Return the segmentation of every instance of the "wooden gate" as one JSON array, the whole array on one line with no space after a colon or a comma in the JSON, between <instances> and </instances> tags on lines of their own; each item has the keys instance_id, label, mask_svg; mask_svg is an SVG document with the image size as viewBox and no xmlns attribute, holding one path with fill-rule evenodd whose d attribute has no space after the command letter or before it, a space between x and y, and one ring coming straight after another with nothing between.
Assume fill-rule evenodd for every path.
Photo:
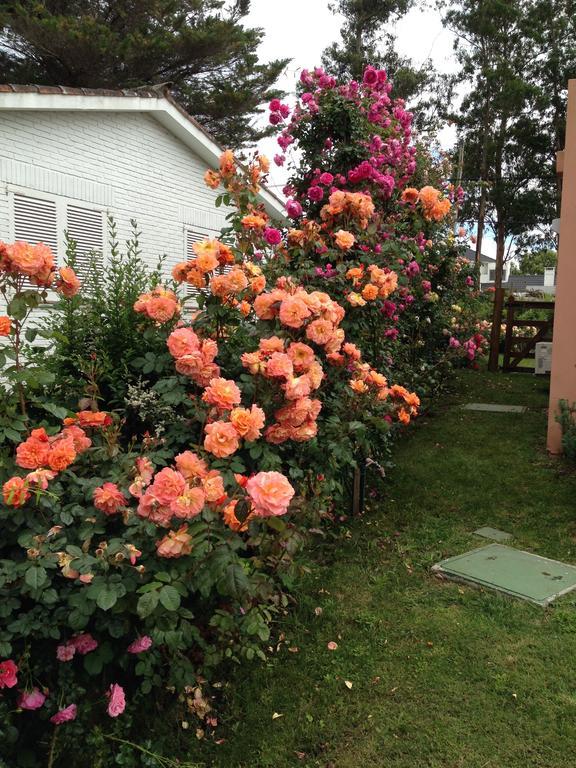
<instances>
[{"instance_id":1,"label":"wooden gate","mask_svg":"<svg viewBox=\"0 0 576 768\"><path fill-rule=\"evenodd\" d=\"M505 323L506 327L503 363L503 371L521 371L532 372L533 368L525 368L518 366L523 359L535 359L535 345L542 341L551 341L552 337L554 317L554 302L541 300L517 299L510 297L506 304L507 311ZM519 313L529 309L537 309L549 311L549 317L543 320L517 319ZM514 328L538 328L537 333L533 335L514 335Z\"/></svg>"}]
</instances>

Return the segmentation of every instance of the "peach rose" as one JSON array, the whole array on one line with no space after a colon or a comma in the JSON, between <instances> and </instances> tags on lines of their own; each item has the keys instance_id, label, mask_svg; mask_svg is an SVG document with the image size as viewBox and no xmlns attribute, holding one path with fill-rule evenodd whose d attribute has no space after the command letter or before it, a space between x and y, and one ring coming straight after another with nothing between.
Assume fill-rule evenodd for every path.
<instances>
[{"instance_id":1,"label":"peach rose","mask_svg":"<svg viewBox=\"0 0 576 768\"><path fill-rule=\"evenodd\" d=\"M259 343L259 349L263 355L270 355L274 352L284 352L284 341L280 338L276 336L272 336L272 337L261 339Z\"/></svg>"},{"instance_id":2,"label":"peach rose","mask_svg":"<svg viewBox=\"0 0 576 768\"><path fill-rule=\"evenodd\" d=\"M287 296L280 304L279 318L282 324L292 328L300 328L311 313L305 302L296 296Z\"/></svg>"},{"instance_id":3,"label":"peach rose","mask_svg":"<svg viewBox=\"0 0 576 768\"><path fill-rule=\"evenodd\" d=\"M195 264L196 269L203 274L213 271L219 265L218 258L218 241L214 240L205 240L198 243L194 243L192 247L197 257Z\"/></svg>"},{"instance_id":4,"label":"peach rose","mask_svg":"<svg viewBox=\"0 0 576 768\"><path fill-rule=\"evenodd\" d=\"M208 473L208 468L206 462L195 453L191 451L184 451L184 452L175 456L175 462L177 469L187 481L197 478L204 478Z\"/></svg>"},{"instance_id":5,"label":"peach rose","mask_svg":"<svg viewBox=\"0 0 576 768\"><path fill-rule=\"evenodd\" d=\"M295 493L294 489L285 476L278 472L272 471L258 473L249 479L246 485L246 490L253 505L253 511L255 515L260 517L279 516L286 513L291 500Z\"/></svg>"},{"instance_id":6,"label":"peach rose","mask_svg":"<svg viewBox=\"0 0 576 768\"><path fill-rule=\"evenodd\" d=\"M75 425L69 425L64 428L61 433L62 437L71 439L73 441L76 452L80 454L87 450L91 447L92 443L91 439L87 437L85 431L81 428Z\"/></svg>"},{"instance_id":7,"label":"peach rose","mask_svg":"<svg viewBox=\"0 0 576 768\"><path fill-rule=\"evenodd\" d=\"M306 372L314 361L315 357L313 349L305 343L297 342L292 342L286 352L292 361L294 369L298 372Z\"/></svg>"},{"instance_id":8,"label":"peach rose","mask_svg":"<svg viewBox=\"0 0 576 768\"><path fill-rule=\"evenodd\" d=\"M167 340L167 345L171 355L177 359L191 353L198 351L200 347L200 342L198 336L189 328L176 328L170 335Z\"/></svg>"},{"instance_id":9,"label":"peach rose","mask_svg":"<svg viewBox=\"0 0 576 768\"><path fill-rule=\"evenodd\" d=\"M334 334L335 330L333 324L329 321L321 318L312 321L306 328L306 337L315 343L322 346L328 343Z\"/></svg>"},{"instance_id":10,"label":"peach rose","mask_svg":"<svg viewBox=\"0 0 576 768\"><path fill-rule=\"evenodd\" d=\"M204 442L204 447L206 450L219 458L224 458L233 454L238 450L239 444L239 437L237 431L231 423L227 422L218 421L206 425L205 430L206 434Z\"/></svg>"},{"instance_id":11,"label":"peach rose","mask_svg":"<svg viewBox=\"0 0 576 768\"><path fill-rule=\"evenodd\" d=\"M229 410L240 404L241 398L240 390L234 381L221 378L215 378L210 381L203 394L202 398L204 402L213 405L222 410Z\"/></svg>"},{"instance_id":12,"label":"peach rose","mask_svg":"<svg viewBox=\"0 0 576 768\"><path fill-rule=\"evenodd\" d=\"M0 337L6 337L10 335L11 331L11 321L10 317L6 316L0 316Z\"/></svg>"},{"instance_id":13,"label":"peach rose","mask_svg":"<svg viewBox=\"0 0 576 768\"><path fill-rule=\"evenodd\" d=\"M170 468L165 468L157 473L152 484L149 489L150 493L157 499L160 504L167 505L183 494L186 488L186 482L184 476L179 472Z\"/></svg>"},{"instance_id":14,"label":"peach rose","mask_svg":"<svg viewBox=\"0 0 576 768\"><path fill-rule=\"evenodd\" d=\"M339 229L335 234L335 242L338 248L342 250L349 250L353 246L355 242L355 238L353 234L345 230Z\"/></svg>"},{"instance_id":15,"label":"peach rose","mask_svg":"<svg viewBox=\"0 0 576 768\"><path fill-rule=\"evenodd\" d=\"M288 379L282 386L286 399L291 400L296 400L300 398L308 396L310 393L312 388L310 379L308 374L302 374L301 376Z\"/></svg>"},{"instance_id":16,"label":"peach rose","mask_svg":"<svg viewBox=\"0 0 576 768\"><path fill-rule=\"evenodd\" d=\"M118 512L127 506L128 501L115 483L107 482L100 487L93 490L93 499L94 507L108 515L112 515Z\"/></svg>"},{"instance_id":17,"label":"peach rose","mask_svg":"<svg viewBox=\"0 0 576 768\"><path fill-rule=\"evenodd\" d=\"M356 393L363 393L367 392L369 388L367 384L363 381L359 379L354 379L349 382L350 388Z\"/></svg>"},{"instance_id":18,"label":"peach rose","mask_svg":"<svg viewBox=\"0 0 576 768\"><path fill-rule=\"evenodd\" d=\"M70 298L76 295L80 288L80 282L72 267L62 267L59 271L59 278L56 283L56 289L60 291L65 297Z\"/></svg>"},{"instance_id":19,"label":"peach rose","mask_svg":"<svg viewBox=\"0 0 576 768\"><path fill-rule=\"evenodd\" d=\"M249 441L253 441L257 439L261 436L261 431L265 423L265 415L263 410L257 405L252 405L250 410L243 408L236 408L231 411L230 417L230 421L240 436Z\"/></svg>"},{"instance_id":20,"label":"peach rose","mask_svg":"<svg viewBox=\"0 0 576 768\"><path fill-rule=\"evenodd\" d=\"M174 516L183 519L190 519L200 514L204 506L206 498L203 490L197 487L191 488L188 487L174 500L170 504L170 510Z\"/></svg>"},{"instance_id":21,"label":"peach rose","mask_svg":"<svg viewBox=\"0 0 576 768\"><path fill-rule=\"evenodd\" d=\"M232 500L222 509L223 520L226 526L236 532L247 530L247 523L248 519L243 523L237 519L235 512L238 502L238 500Z\"/></svg>"},{"instance_id":22,"label":"peach rose","mask_svg":"<svg viewBox=\"0 0 576 768\"><path fill-rule=\"evenodd\" d=\"M112 423L111 417L106 412L94 411L81 411L76 414L78 422L81 427L105 427Z\"/></svg>"},{"instance_id":23,"label":"peach rose","mask_svg":"<svg viewBox=\"0 0 576 768\"><path fill-rule=\"evenodd\" d=\"M351 292L347 297L348 302L353 306L357 307L360 306L365 306L366 302L359 293Z\"/></svg>"},{"instance_id":24,"label":"peach rose","mask_svg":"<svg viewBox=\"0 0 576 768\"><path fill-rule=\"evenodd\" d=\"M274 290L269 293L265 293L258 295L255 299L253 304L254 310L258 318L262 320L269 320L273 319L278 315L279 307L278 305L286 295L283 291Z\"/></svg>"},{"instance_id":25,"label":"peach rose","mask_svg":"<svg viewBox=\"0 0 576 768\"><path fill-rule=\"evenodd\" d=\"M157 553L159 557L174 558L190 554L192 550L192 536L187 533L188 529L187 525L183 525L178 531L169 531L167 535L157 543Z\"/></svg>"},{"instance_id":26,"label":"peach rose","mask_svg":"<svg viewBox=\"0 0 576 768\"><path fill-rule=\"evenodd\" d=\"M293 363L289 356L283 352L273 352L267 362L265 372L267 377L280 378L289 378L293 376Z\"/></svg>"},{"instance_id":27,"label":"peach rose","mask_svg":"<svg viewBox=\"0 0 576 768\"><path fill-rule=\"evenodd\" d=\"M43 490L47 490L50 481L54 479L57 475L57 473L53 471L41 468L27 474L25 479L27 483L35 485Z\"/></svg>"},{"instance_id":28,"label":"peach rose","mask_svg":"<svg viewBox=\"0 0 576 768\"><path fill-rule=\"evenodd\" d=\"M220 499L225 496L225 489L222 475L216 470L211 470L203 480L202 483L203 488L207 501L212 502L216 502Z\"/></svg>"},{"instance_id":29,"label":"peach rose","mask_svg":"<svg viewBox=\"0 0 576 768\"><path fill-rule=\"evenodd\" d=\"M180 305L176 299L168 296L160 296L151 298L146 307L146 314L153 320L160 323L166 323L180 313Z\"/></svg>"}]
</instances>

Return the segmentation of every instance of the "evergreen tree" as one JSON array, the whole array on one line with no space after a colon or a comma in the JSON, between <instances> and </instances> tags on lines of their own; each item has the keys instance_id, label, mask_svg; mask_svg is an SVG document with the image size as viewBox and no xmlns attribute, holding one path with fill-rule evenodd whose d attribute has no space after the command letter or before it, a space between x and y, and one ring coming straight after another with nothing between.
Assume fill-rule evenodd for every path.
<instances>
[{"instance_id":1,"label":"evergreen tree","mask_svg":"<svg viewBox=\"0 0 576 768\"><path fill-rule=\"evenodd\" d=\"M263 36L262 29L244 27L240 21L248 13L250 0L236 0L229 5L223 0L17 0L0 0L0 77L4 82L50 84L99 88L128 88L168 82L183 106L223 143L234 147L253 142L263 135L251 123L261 104L280 94L273 85L289 60L278 60L259 65L256 50Z\"/></svg>"},{"instance_id":2,"label":"evergreen tree","mask_svg":"<svg viewBox=\"0 0 576 768\"><path fill-rule=\"evenodd\" d=\"M438 77L429 61L425 62L420 69L415 68L410 59L400 56L395 49L395 37L389 27L408 12L416 0L336 0L328 5L332 12L341 14L345 19L341 31L341 40L330 45L324 52L322 59L323 66L339 79L361 79L365 67L370 64L386 71L394 86L394 93L397 98L403 98L417 113L415 127L421 130L430 129L437 124L439 102L447 98L448 91L446 81ZM436 98L429 98L433 90Z\"/></svg>"},{"instance_id":3,"label":"evergreen tree","mask_svg":"<svg viewBox=\"0 0 576 768\"><path fill-rule=\"evenodd\" d=\"M544 274L546 268L556 267L557 263L557 254L556 250L546 249L537 251L527 252L520 255L519 260L518 267L513 267L511 271L515 274Z\"/></svg>"}]
</instances>

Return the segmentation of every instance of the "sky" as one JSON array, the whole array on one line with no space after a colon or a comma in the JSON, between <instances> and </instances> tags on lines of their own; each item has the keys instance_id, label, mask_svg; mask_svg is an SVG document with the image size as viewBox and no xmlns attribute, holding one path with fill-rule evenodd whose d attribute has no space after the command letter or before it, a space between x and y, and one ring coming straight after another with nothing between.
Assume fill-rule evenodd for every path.
<instances>
[{"instance_id":1,"label":"sky","mask_svg":"<svg viewBox=\"0 0 576 768\"><path fill-rule=\"evenodd\" d=\"M328 0L251 0L250 13L243 19L246 26L264 28L265 36L259 50L259 57L264 62L279 58L291 58L290 62L278 83L278 87L290 94L294 93L296 80L302 68L310 68L319 64L323 50L330 44L340 38L341 17L330 12L328 8ZM443 26L440 13L434 9L414 8L395 25L394 31L397 37L396 47L400 54L410 57L417 66L430 59L437 70L444 73L454 72L457 67L453 53L454 34ZM269 184L278 194L285 184L286 173L272 164ZM276 139L263 139L259 146L261 152L271 158L279 151ZM455 138L454 129L448 128L439 134L440 143L446 148L453 145ZM487 241L483 250L492 256L492 242Z\"/></svg>"}]
</instances>

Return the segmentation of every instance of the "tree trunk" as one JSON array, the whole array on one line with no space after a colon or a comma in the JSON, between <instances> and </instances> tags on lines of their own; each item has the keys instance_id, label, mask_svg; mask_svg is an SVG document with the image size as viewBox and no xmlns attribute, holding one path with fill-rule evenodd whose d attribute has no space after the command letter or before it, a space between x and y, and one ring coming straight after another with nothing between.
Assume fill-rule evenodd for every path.
<instances>
[{"instance_id":1,"label":"tree trunk","mask_svg":"<svg viewBox=\"0 0 576 768\"><path fill-rule=\"evenodd\" d=\"M496 257L495 278L494 285L495 289L491 337L490 344L490 354L488 367L490 371L494 372L498 371L499 363L500 330L502 322L504 299L504 292L502 286L502 282L504 266L505 248L505 227L503 219L499 218L497 223L496 234L496 246L497 244Z\"/></svg>"}]
</instances>

